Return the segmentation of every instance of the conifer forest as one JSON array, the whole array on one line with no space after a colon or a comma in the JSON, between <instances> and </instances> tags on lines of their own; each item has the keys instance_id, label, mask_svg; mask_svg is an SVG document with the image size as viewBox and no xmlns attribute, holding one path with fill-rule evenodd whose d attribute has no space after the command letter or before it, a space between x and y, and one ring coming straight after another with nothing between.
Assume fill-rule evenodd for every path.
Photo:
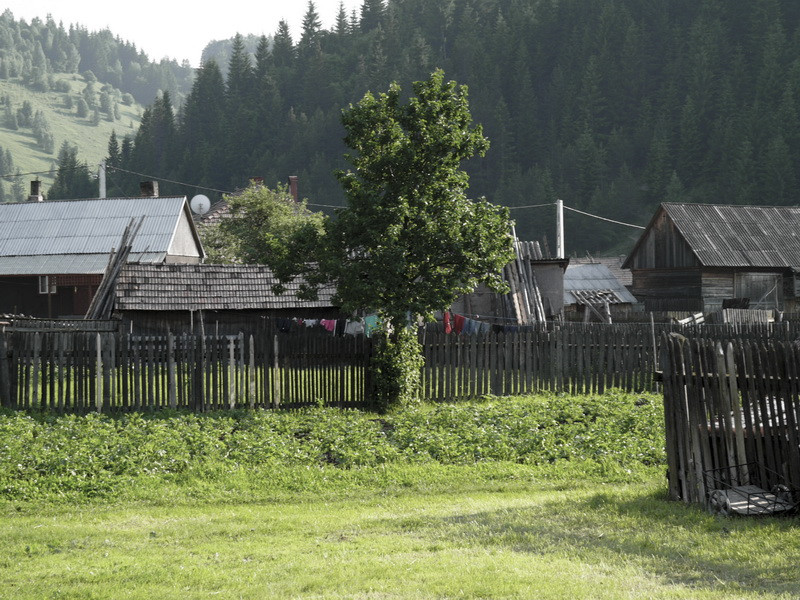
<instances>
[{"instance_id":1,"label":"conifer forest","mask_svg":"<svg viewBox=\"0 0 800 600\"><path fill-rule=\"evenodd\" d=\"M109 141L110 195L137 195L140 173L161 180L161 195L205 193L213 198L245 186L251 177L263 177L269 187L299 175L300 192L312 208L329 211L345 201L333 171L346 168L341 111L369 91L383 93L394 80L405 90L437 68L469 89L470 112L492 144L486 156L464 165L470 175L470 196L509 206L521 239L546 239L554 246L555 199L562 199L568 207L627 223L646 225L660 201L777 205L797 204L800 179L800 4L795 0L378 0L364 0L357 12L341 9L334 25L325 30L311 1L296 40L283 21L273 34L251 42L241 36L207 54L190 87L164 85L145 111L138 131ZM571 212L567 213L567 246L569 253L627 253L640 231Z\"/></svg>"}]
</instances>

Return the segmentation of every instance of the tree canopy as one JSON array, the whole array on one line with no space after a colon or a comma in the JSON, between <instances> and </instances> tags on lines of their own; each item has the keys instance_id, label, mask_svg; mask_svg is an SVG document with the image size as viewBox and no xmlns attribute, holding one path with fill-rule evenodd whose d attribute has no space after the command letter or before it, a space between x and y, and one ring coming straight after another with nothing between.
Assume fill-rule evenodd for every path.
<instances>
[{"instance_id":1,"label":"tree canopy","mask_svg":"<svg viewBox=\"0 0 800 600\"><path fill-rule=\"evenodd\" d=\"M308 209L305 201L296 202L285 185L278 185L273 190L259 182L251 182L250 186L240 192L224 196L230 210L217 224L202 226L200 232L207 255L207 263L248 263L273 264L286 261L292 239L301 227L308 226L315 231L321 229L323 216Z\"/></svg>"},{"instance_id":2,"label":"tree canopy","mask_svg":"<svg viewBox=\"0 0 800 600\"><path fill-rule=\"evenodd\" d=\"M413 83L414 96L401 105L401 87L395 83L378 96L368 92L361 101L344 111L345 142L354 152L346 156L354 168L337 173L348 203L328 225L319 264L325 275L333 278L344 307L352 310L374 308L395 327L400 327L408 313L430 318L434 311L448 308L459 295L473 291L480 282L496 289L502 288L501 268L512 259L509 212L482 199L474 201L467 198L468 178L461 162L487 151L489 144L479 125L473 125L465 87L445 80L443 71L437 70L426 80Z\"/></svg>"}]
</instances>

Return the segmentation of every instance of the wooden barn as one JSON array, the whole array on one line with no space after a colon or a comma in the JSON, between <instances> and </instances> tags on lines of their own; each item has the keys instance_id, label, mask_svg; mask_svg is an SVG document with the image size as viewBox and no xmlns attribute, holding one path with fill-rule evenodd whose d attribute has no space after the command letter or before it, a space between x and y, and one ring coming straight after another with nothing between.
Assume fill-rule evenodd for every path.
<instances>
[{"instance_id":1,"label":"wooden barn","mask_svg":"<svg viewBox=\"0 0 800 600\"><path fill-rule=\"evenodd\" d=\"M143 218L138 234L134 240L129 260L145 264L182 263L199 263L205 256L185 197L137 197L7 203L0 204L0 313L10 313L41 317L71 317L84 315L100 283L112 249L118 248L123 233L131 220Z\"/></svg>"},{"instance_id":2,"label":"wooden barn","mask_svg":"<svg viewBox=\"0 0 800 600\"><path fill-rule=\"evenodd\" d=\"M800 207L780 207L662 203L623 265L632 271L631 291L648 311L687 311L709 313L728 307L790 311L797 311L800 285Z\"/></svg>"},{"instance_id":3,"label":"wooden barn","mask_svg":"<svg viewBox=\"0 0 800 600\"><path fill-rule=\"evenodd\" d=\"M267 319L336 319L344 316L333 303L334 288L322 288L316 301L301 300L297 297L298 283L287 284L285 294L277 295L271 289L277 281L268 267L261 265L178 264L129 264L121 270L115 288L114 317L121 319L123 328L141 333L162 334L169 330L174 332L196 330L201 321L209 333L234 334L241 330L255 329Z\"/></svg>"}]
</instances>

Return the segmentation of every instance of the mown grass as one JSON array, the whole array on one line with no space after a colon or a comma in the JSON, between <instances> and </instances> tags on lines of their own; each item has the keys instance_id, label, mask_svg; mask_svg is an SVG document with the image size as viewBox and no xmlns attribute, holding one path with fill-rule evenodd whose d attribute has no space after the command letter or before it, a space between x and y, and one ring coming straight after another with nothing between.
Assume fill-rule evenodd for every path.
<instances>
[{"instance_id":1,"label":"mown grass","mask_svg":"<svg viewBox=\"0 0 800 600\"><path fill-rule=\"evenodd\" d=\"M9 413L1 417L0 598L797 598L800 594L797 571L800 553L796 519L724 519L666 499L659 397L612 394L591 398L553 396L416 407L384 416L320 409L291 413L49 418ZM21 474L6 473L16 459ZM81 461L93 465L69 475ZM61 488L69 477L82 482Z\"/></svg>"}]
</instances>

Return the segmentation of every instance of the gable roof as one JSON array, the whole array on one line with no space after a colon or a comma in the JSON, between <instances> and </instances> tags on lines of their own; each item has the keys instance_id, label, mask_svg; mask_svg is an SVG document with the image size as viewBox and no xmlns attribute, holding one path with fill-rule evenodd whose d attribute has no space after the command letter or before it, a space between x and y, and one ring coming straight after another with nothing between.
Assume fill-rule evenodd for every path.
<instances>
[{"instance_id":1,"label":"gable roof","mask_svg":"<svg viewBox=\"0 0 800 600\"><path fill-rule=\"evenodd\" d=\"M614 275L606 265L598 263L591 263L587 264L570 264L564 274L564 304L569 305L579 303L605 300L611 303L637 303L636 299L628 290Z\"/></svg>"},{"instance_id":2,"label":"gable roof","mask_svg":"<svg viewBox=\"0 0 800 600\"><path fill-rule=\"evenodd\" d=\"M682 203L662 203L622 267L629 268L633 257L647 238L661 214L666 214L702 267L762 267L767 268L800 266L800 207L790 206L769 207L765 206L721 205Z\"/></svg>"},{"instance_id":3,"label":"gable roof","mask_svg":"<svg viewBox=\"0 0 800 600\"><path fill-rule=\"evenodd\" d=\"M259 265L175 264L151 265L129 264L122 269L117 282L116 293L116 310L131 310L178 311L199 310L267 310L293 308L332 308L333 287L320 289L318 300L313 301L298 300L297 294L299 287L298 281L286 285L287 291L278 297L270 287L278 281L267 266Z\"/></svg>"},{"instance_id":4,"label":"gable roof","mask_svg":"<svg viewBox=\"0 0 800 600\"><path fill-rule=\"evenodd\" d=\"M23 275L71 273L79 274L102 273L106 266L111 249L118 246L125 228L132 218L145 217L134 243L129 260L154 263L163 262L169 252L180 226L189 227L197 250L202 258L202 248L185 197L139 197L11 203L0 203L0 275Z\"/></svg>"}]
</instances>

